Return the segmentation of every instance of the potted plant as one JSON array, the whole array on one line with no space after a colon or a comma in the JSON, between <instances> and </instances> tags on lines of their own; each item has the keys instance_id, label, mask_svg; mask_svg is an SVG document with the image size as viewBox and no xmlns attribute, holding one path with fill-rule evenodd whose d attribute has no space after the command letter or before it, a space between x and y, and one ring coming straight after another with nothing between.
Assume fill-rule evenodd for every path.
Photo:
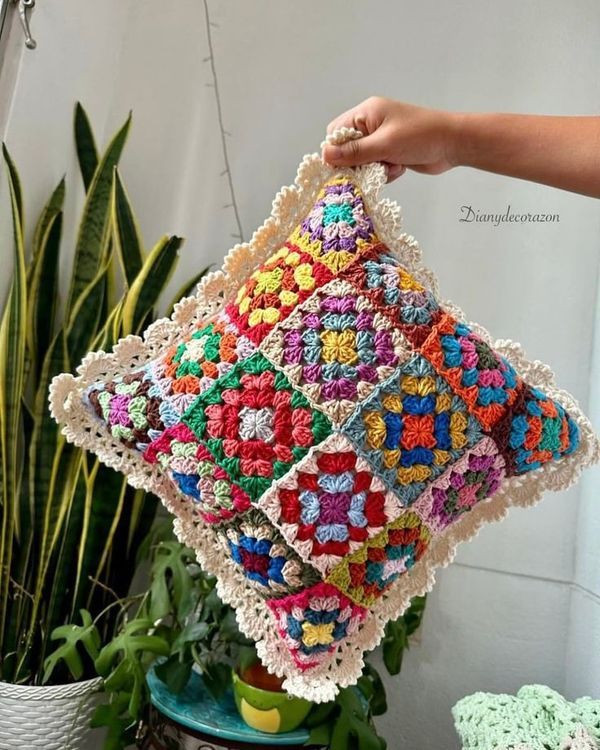
<instances>
[{"instance_id":1,"label":"potted plant","mask_svg":"<svg viewBox=\"0 0 600 750\"><path fill-rule=\"evenodd\" d=\"M130 128L131 114L100 155L86 113L78 102L74 120L77 155L86 194L74 251L68 290L64 304L59 304L59 280L67 260L60 255L66 178L61 179L40 214L28 249L25 245L24 203L18 173L5 145L2 149L7 170L12 215L14 272L0 327L0 444L2 485L0 528L0 745L67 749L86 746L82 742L93 706L91 697L102 683L90 657L57 660L56 668L44 672L43 665L51 649L50 634L85 611L86 622L99 624L89 645L90 652L113 639L120 620L114 601L127 595L133 574L136 550L153 523L158 499L128 486L123 477L65 441L47 409L47 389L54 374L73 368L88 350L109 347L121 336L141 331L151 321L156 301L173 271L182 239L165 235L148 253L144 250L138 227L117 167ZM177 296L178 300L197 282L195 278Z\"/></svg>"},{"instance_id":2,"label":"potted plant","mask_svg":"<svg viewBox=\"0 0 600 750\"><path fill-rule=\"evenodd\" d=\"M109 728L104 750L122 750L136 739L149 698L145 675L150 668L176 695L186 687L193 668L201 673L205 684L217 699L233 687L239 701L244 696L251 707L274 708L261 701L277 699L277 681L258 665L254 646L239 632L233 609L218 598L214 578L202 572L193 552L173 538L171 519L155 526L139 553L150 560L149 587L143 594L120 601L120 626L114 639L99 650L88 646L99 639L88 619L56 634L58 649L49 658L49 664L55 665L59 657L68 664L84 653L93 654L98 672L104 676L104 702L96 709L93 724ZM368 660L357 686L342 689L334 702L313 706L304 722L310 729L310 744L329 746L333 750L383 750L387 743L375 730L374 717L387 711L385 689L377 669ZM382 661L389 674L399 674L404 650L409 646L409 638L420 625L426 597L417 597L402 617L388 624L381 648ZM235 673L242 675L244 683L263 689L256 704L257 695L235 687Z\"/></svg>"}]
</instances>

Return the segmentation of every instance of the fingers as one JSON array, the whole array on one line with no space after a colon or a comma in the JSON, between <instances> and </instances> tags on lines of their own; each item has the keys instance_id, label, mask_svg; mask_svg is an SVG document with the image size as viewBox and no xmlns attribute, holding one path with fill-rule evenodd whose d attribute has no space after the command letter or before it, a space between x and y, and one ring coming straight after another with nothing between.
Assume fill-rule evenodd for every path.
<instances>
[{"instance_id":1,"label":"fingers","mask_svg":"<svg viewBox=\"0 0 600 750\"><path fill-rule=\"evenodd\" d=\"M326 131L328 136L336 130L343 127L359 129L364 134L368 134L365 117L358 111L358 107L354 107L338 116L328 124Z\"/></svg>"},{"instance_id":2,"label":"fingers","mask_svg":"<svg viewBox=\"0 0 600 750\"><path fill-rule=\"evenodd\" d=\"M391 182L404 174L406 170L406 166L400 165L389 164L387 171L387 183Z\"/></svg>"},{"instance_id":3,"label":"fingers","mask_svg":"<svg viewBox=\"0 0 600 750\"><path fill-rule=\"evenodd\" d=\"M370 135L338 145L327 144L323 150L323 158L326 162L335 166L356 166L382 160L384 156L381 144L381 139L374 135Z\"/></svg>"}]
</instances>

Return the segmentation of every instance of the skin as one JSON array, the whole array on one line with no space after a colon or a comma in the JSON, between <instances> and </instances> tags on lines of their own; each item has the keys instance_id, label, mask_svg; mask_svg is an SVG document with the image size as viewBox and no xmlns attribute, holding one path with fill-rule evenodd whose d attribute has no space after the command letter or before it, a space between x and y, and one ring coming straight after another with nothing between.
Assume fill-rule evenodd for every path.
<instances>
[{"instance_id":1,"label":"skin","mask_svg":"<svg viewBox=\"0 0 600 750\"><path fill-rule=\"evenodd\" d=\"M362 132L364 137L338 146L328 145L323 150L323 160L335 166L355 166L377 161L385 163L388 168L388 182L396 179L408 169L425 174L439 174L457 166L465 166L526 180L593 197L600 198L600 116L557 116L498 113L459 113L432 109L381 97L372 97L332 120L327 129L328 134L341 127L352 127Z\"/></svg>"}]
</instances>

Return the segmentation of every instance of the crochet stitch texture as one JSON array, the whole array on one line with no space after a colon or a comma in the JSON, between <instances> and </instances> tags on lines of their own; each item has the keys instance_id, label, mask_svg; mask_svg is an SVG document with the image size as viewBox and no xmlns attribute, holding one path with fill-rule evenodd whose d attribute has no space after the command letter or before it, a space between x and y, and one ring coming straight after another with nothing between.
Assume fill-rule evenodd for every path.
<instances>
[{"instance_id":1,"label":"crochet stitch texture","mask_svg":"<svg viewBox=\"0 0 600 750\"><path fill-rule=\"evenodd\" d=\"M435 569L452 561L457 544L474 536L483 523L501 518L511 504L531 505L548 489L562 489L574 481L583 467L599 459L598 440L574 399L555 385L548 366L527 360L516 343L492 340L483 328L467 322L458 307L440 299L434 275L422 266L417 241L400 232L399 207L378 196L386 175L381 165L334 171L315 154L304 158L294 186L282 190L274 201L272 215L250 240L231 249L221 269L203 278L195 296L180 301L171 319L153 323L144 336L123 338L111 353L89 353L75 376L59 375L51 388L51 410L68 440L95 452L104 462L124 472L132 485L154 491L175 515L175 532L191 547L206 570L217 575L219 596L235 607L241 630L256 641L259 656L290 692L317 701L330 700L341 687L357 681L366 651L378 645L387 620L400 616L413 597L432 588ZM356 137L356 132L340 131L333 139Z\"/></svg>"},{"instance_id":2,"label":"crochet stitch texture","mask_svg":"<svg viewBox=\"0 0 600 750\"><path fill-rule=\"evenodd\" d=\"M558 693L547 686L534 684L521 687L515 695L478 692L463 698L455 704L452 710L455 726L462 743L463 750L547 750L551 748L558 750L597 750L600 739L600 701L585 696L570 703Z\"/></svg>"}]
</instances>

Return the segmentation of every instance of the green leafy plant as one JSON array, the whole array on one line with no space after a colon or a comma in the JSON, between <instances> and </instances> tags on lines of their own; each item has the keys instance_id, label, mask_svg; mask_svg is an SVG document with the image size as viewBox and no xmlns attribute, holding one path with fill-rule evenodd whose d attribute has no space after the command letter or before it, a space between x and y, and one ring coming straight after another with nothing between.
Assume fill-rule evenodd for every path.
<instances>
[{"instance_id":1,"label":"green leafy plant","mask_svg":"<svg viewBox=\"0 0 600 750\"><path fill-rule=\"evenodd\" d=\"M149 252L145 251L135 216L117 168L131 126L131 114L100 155L87 115L79 102L75 108L74 127L78 160L86 196L77 232L68 289L63 305L60 301L59 278L67 264L61 245L66 178L61 179L38 217L28 248L25 239L24 203L18 172L5 145L2 150L7 171L12 216L14 272L0 327L0 442L2 489L0 497L0 680L30 684L95 676L93 662L101 645L112 640L120 613L112 602L127 595L135 567L135 552L152 527L158 499L128 486L123 477L74 446L68 444L50 416L47 403L49 382L59 372L73 370L89 349L110 347L120 336L140 332L152 320L156 303L174 268L182 238L164 235ZM82 655L78 660L68 646L69 636L59 628L73 622L78 612L83 611ZM55 663L43 673L51 632L65 634L71 660L55 655Z\"/></svg>"},{"instance_id":2,"label":"green leafy plant","mask_svg":"<svg viewBox=\"0 0 600 750\"><path fill-rule=\"evenodd\" d=\"M216 592L214 578L203 573L196 561L194 553L173 538L170 520L156 526L140 549L140 560L150 559L149 588L145 593L116 602L119 608L118 627L115 637L101 649L97 648L100 639L98 627L85 609L80 614L82 624L73 624L55 629L51 637L60 645L46 658L46 668L50 673L62 663L74 675L83 657L93 659L97 673L103 677L106 702L97 709L93 721L94 726L107 726L106 750L119 750L134 741L138 721L149 698L145 674L157 657L163 657L155 666L156 674L177 694L187 685L194 664L202 672L205 683L216 697L221 697L231 684L231 670L237 663L256 658L252 643L239 632L233 610L222 602Z\"/></svg>"},{"instance_id":3,"label":"green leafy plant","mask_svg":"<svg viewBox=\"0 0 600 750\"><path fill-rule=\"evenodd\" d=\"M217 593L214 578L202 572L192 551L174 539L169 521L156 525L140 549L140 559L150 558L149 587L145 593L119 602L120 627L114 640L97 651L98 636L93 634L95 627L87 612L81 612L81 624L58 629L51 635L59 644L47 660L47 669L54 669L61 660L70 671L85 656L93 658L97 670L105 679L106 702L97 709L92 723L109 729L104 750L121 750L134 740L137 725L150 698L144 675L153 663L156 674L175 693L182 692L194 667L202 673L205 684L217 699L231 686L231 669L249 664L257 658L252 643L239 632L233 609L222 602ZM384 683L376 668L367 660L357 686L341 690L335 701L315 706L307 720L312 744L326 744L333 750L383 750L386 746L385 740L377 734L373 718L388 711ZM408 637L418 628L424 611L425 597L416 597L402 617L388 624L382 648L383 663L389 674L398 674L403 652L409 645Z\"/></svg>"}]
</instances>

